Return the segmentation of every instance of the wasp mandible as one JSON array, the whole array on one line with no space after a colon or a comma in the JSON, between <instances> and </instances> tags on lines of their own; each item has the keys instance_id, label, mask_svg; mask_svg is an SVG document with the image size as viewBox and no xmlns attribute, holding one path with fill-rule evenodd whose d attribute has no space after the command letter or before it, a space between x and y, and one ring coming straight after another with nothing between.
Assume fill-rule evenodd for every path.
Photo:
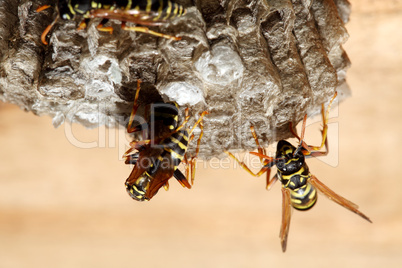
<instances>
[{"instance_id":1,"label":"wasp mandible","mask_svg":"<svg viewBox=\"0 0 402 268\"><path fill-rule=\"evenodd\" d=\"M260 146L257 135L252 125L250 129L257 145L258 152L251 152L251 154L258 156L263 166L257 173L252 172L245 163L239 160L231 152L225 152L231 157L240 164L240 166L256 178L266 172L267 177L267 190L271 189L275 182L279 180L282 185L282 221L280 231L280 239L283 252L287 251L286 250L291 217L291 209L292 207L298 210L307 210L311 208L316 204L317 198L317 190L333 201L355 213L371 223L371 221L368 217L358 210L358 206L350 201L337 194L311 174L305 160L308 157L313 157L324 156L328 154L328 142L327 135L329 110L337 94L336 92L329 103L326 111L323 103L321 112L323 124L322 137L322 141L320 146L315 146L307 145L304 140L305 126L306 128L307 113L304 117L301 130L301 136L299 137L296 131L290 123L290 129L292 133L299 141L297 148L285 140L280 140L277 145L276 157L268 157L265 149ZM270 180L270 169L275 166L277 167L277 174ZM321 151L324 146L325 150Z\"/></svg>"},{"instance_id":2,"label":"wasp mandible","mask_svg":"<svg viewBox=\"0 0 402 268\"><path fill-rule=\"evenodd\" d=\"M184 121L178 126L178 120L179 111L177 103L160 103L152 104L146 111L144 123L133 126L138 108L138 98L140 90L140 80L138 80L134 103L127 128L127 132L130 133L141 131L145 132L145 139L131 142L130 147L123 156L126 159L125 164L133 164L134 168L125 183L126 189L130 196L134 199L138 201L150 200L158 191L162 187L168 188L168 180L173 176L177 179L182 186L190 189L195 177L195 162L198 156L201 139L203 135L203 118L208 112L204 111L190 130L183 129L189 120L188 108L186 108ZM186 153L188 144L193 140L194 136L193 132L198 125L201 131L197 143L195 155L189 160ZM177 168L182 161L185 165L185 175ZM191 169L191 185L189 182L190 172L189 165Z\"/></svg>"},{"instance_id":3,"label":"wasp mandible","mask_svg":"<svg viewBox=\"0 0 402 268\"><path fill-rule=\"evenodd\" d=\"M104 0L93 1L85 0L59 0L56 5L57 15L55 19L43 32L41 36L41 40L43 44L47 45L46 37L59 18L63 20L72 20L78 15L84 18L77 30L85 29L90 19L97 18L102 18L102 21L98 24L97 29L112 34L113 28L104 26L110 19L119 20L122 22L121 26L123 30L127 30L146 33L160 37L175 40L181 40L181 37L177 37L153 31L144 26L160 26L164 24L170 19L184 15L186 11L185 7L167 0L122 0L118 1ZM36 12L40 12L52 6L45 5L37 8ZM142 26L127 26L125 22L131 22Z\"/></svg>"}]
</instances>

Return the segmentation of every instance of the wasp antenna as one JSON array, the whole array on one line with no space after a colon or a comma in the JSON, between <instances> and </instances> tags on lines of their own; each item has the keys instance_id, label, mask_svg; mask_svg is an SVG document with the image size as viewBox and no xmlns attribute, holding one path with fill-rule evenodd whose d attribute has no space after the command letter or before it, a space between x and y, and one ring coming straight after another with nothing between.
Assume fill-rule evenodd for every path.
<instances>
[{"instance_id":1,"label":"wasp antenna","mask_svg":"<svg viewBox=\"0 0 402 268\"><path fill-rule=\"evenodd\" d=\"M46 41L46 37L48 33L49 33L51 29L55 24L57 21L59 17L58 15L53 22L49 25L46 28L43 32L41 36L41 40L43 44L48 45L48 42Z\"/></svg>"},{"instance_id":2,"label":"wasp antenna","mask_svg":"<svg viewBox=\"0 0 402 268\"><path fill-rule=\"evenodd\" d=\"M51 7L50 5L44 5L39 7L36 9L36 13L37 11L38 13Z\"/></svg>"},{"instance_id":3,"label":"wasp antenna","mask_svg":"<svg viewBox=\"0 0 402 268\"><path fill-rule=\"evenodd\" d=\"M303 147L302 143L301 143L294 152L293 154L294 158L298 153L302 151Z\"/></svg>"}]
</instances>

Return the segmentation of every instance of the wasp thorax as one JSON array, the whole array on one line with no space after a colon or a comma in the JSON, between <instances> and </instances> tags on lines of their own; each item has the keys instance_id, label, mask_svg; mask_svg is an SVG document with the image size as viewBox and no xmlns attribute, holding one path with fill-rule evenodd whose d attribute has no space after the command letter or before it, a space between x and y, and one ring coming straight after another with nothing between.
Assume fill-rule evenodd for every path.
<instances>
[{"instance_id":1,"label":"wasp thorax","mask_svg":"<svg viewBox=\"0 0 402 268\"><path fill-rule=\"evenodd\" d=\"M132 198L138 201L143 201L148 199L149 198L145 197L147 191L149 187L150 181L150 177L144 174L138 178L134 184L131 184L126 181L125 185L128 193Z\"/></svg>"}]
</instances>

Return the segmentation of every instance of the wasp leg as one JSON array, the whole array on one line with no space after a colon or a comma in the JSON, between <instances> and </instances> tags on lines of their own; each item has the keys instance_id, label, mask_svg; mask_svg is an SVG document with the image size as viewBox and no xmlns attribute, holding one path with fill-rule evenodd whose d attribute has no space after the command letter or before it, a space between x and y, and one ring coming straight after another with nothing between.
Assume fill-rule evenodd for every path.
<instances>
[{"instance_id":1,"label":"wasp leg","mask_svg":"<svg viewBox=\"0 0 402 268\"><path fill-rule=\"evenodd\" d=\"M186 177L190 182L192 186L194 182L193 173L193 161L194 157L192 157L189 161L187 157L187 152L185 155L186 169ZM193 134L192 133L188 141L188 143L189 145L194 138L196 136ZM195 170L194 171L195 173Z\"/></svg>"},{"instance_id":2,"label":"wasp leg","mask_svg":"<svg viewBox=\"0 0 402 268\"><path fill-rule=\"evenodd\" d=\"M200 120L199 125L201 131L199 137L197 141L197 144L195 156L192 157L190 161L191 173L191 185L195 184L194 183L196 166L195 166L197 158L198 158L199 150L200 152L200 147L201 139L204 133L204 128L202 120L201 122ZM194 135L193 133L191 139L193 139Z\"/></svg>"},{"instance_id":3,"label":"wasp leg","mask_svg":"<svg viewBox=\"0 0 402 268\"><path fill-rule=\"evenodd\" d=\"M187 154L185 154L183 159L183 163L185 167L185 176L187 180L189 180L189 176L190 172L188 159L187 158Z\"/></svg>"},{"instance_id":4,"label":"wasp leg","mask_svg":"<svg viewBox=\"0 0 402 268\"><path fill-rule=\"evenodd\" d=\"M301 136L299 137L297 133L297 129L294 127L293 126L292 122L289 123L289 127L291 132L299 141L300 142L299 147L302 146L304 149L303 154L306 155L310 155L311 153L308 148L309 148L309 145L306 144L304 140L305 129L306 125L307 117L307 113L303 118L301 132Z\"/></svg>"},{"instance_id":5,"label":"wasp leg","mask_svg":"<svg viewBox=\"0 0 402 268\"><path fill-rule=\"evenodd\" d=\"M301 138L300 142L305 150L307 150L303 153L308 156L324 156L328 154L328 147L327 136L328 124L327 126L328 119L329 109L334 98L333 98L332 98L330 103L328 106L327 112L325 114L325 108L323 103L321 112L323 124L322 137L322 141L320 146L315 146L307 145L304 141L304 137L306 121L306 116L308 115L305 116L303 121ZM326 148L325 151L320 151L324 146L324 144Z\"/></svg>"},{"instance_id":6,"label":"wasp leg","mask_svg":"<svg viewBox=\"0 0 402 268\"><path fill-rule=\"evenodd\" d=\"M325 132L325 136L324 133L324 129L322 132L323 138L322 142L324 142L325 146L325 151L318 151L321 150L322 146L318 147L311 146L306 144L304 140L305 126L306 128L307 113L304 117L302 125L302 131L301 136L300 138L297 134L297 130L292 127L292 122L290 122L290 130L295 137L300 141L300 145L303 147L304 151L302 151L305 156L310 156L314 157L323 156L327 155L329 152L328 148L327 129L328 128L325 120L323 116L323 119ZM324 114L323 111L322 109L322 114Z\"/></svg>"},{"instance_id":7,"label":"wasp leg","mask_svg":"<svg viewBox=\"0 0 402 268\"><path fill-rule=\"evenodd\" d=\"M227 154L233 159L244 169L253 176L255 177L259 177L261 175L265 172L267 172L267 184L269 183L270 169L274 164L274 158L267 156L265 150L260 146L257 135L253 126L250 126L250 129L257 145L258 149L258 153L252 152L249 154L253 154L259 157L261 162L264 166L256 173L250 170L250 168L243 162L238 159L231 153L227 151L224 152Z\"/></svg>"},{"instance_id":8,"label":"wasp leg","mask_svg":"<svg viewBox=\"0 0 402 268\"><path fill-rule=\"evenodd\" d=\"M184 174L178 169L176 169L173 174L173 175L183 187L185 187L189 189L191 189L191 185L190 185L186 176L184 176Z\"/></svg>"},{"instance_id":9,"label":"wasp leg","mask_svg":"<svg viewBox=\"0 0 402 268\"><path fill-rule=\"evenodd\" d=\"M294 137L298 139L302 146L307 148L308 146L304 141L304 137L305 127L307 119L307 114L303 117L302 128L302 137L299 137L297 133L297 130L291 121L289 124L289 127L290 131Z\"/></svg>"},{"instance_id":10,"label":"wasp leg","mask_svg":"<svg viewBox=\"0 0 402 268\"><path fill-rule=\"evenodd\" d=\"M167 191L169 190L169 184L167 180L163 186L164 190Z\"/></svg>"},{"instance_id":11,"label":"wasp leg","mask_svg":"<svg viewBox=\"0 0 402 268\"><path fill-rule=\"evenodd\" d=\"M195 163L196 159L198 156L201 139L203 135L203 125L202 121L204 116L209 113L207 112L209 111L205 111L201 113L199 118L190 131L189 130L189 135L191 135L189 139L188 144L194 139L194 134L192 134L195 129L199 124L200 126L201 132L199 137L197 141L197 144L196 153L194 157L192 157L190 161L188 161L187 156L187 154L184 155L184 162L186 166L186 177L188 180L189 176L189 169L188 165L190 165L191 173L191 185L193 185L195 176ZM188 107L186 110L186 118L185 122L172 133L176 132L181 129L188 120L189 118L188 111Z\"/></svg>"},{"instance_id":12,"label":"wasp leg","mask_svg":"<svg viewBox=\"0 0 402 268\"><path fill-rule=\"evenodd\" d=\"M265 159L263 168L256 174L252 173L249 169L248 172L251 174L255 176L259 176L264 172L266 172L266 189L269 190L271 189L273 185L277 180L276 174L270 181L270 175L271 169L276 163L276 159L263 154L254 152L251 152L249 153L260 157ZM235 159L241 166L247 170L248 168L243 162L239 162L239 160ZM232 158L234 157L233 155Z\"/></svg>"},{"instance_id":13,"label":"wasp leg","mask_svg":"<svg viewBox=\"0 0 402 268\"><path fill-rule=\"evenodd\" d=\"M77 29L77 30L81 30L86 29L87 26L90 20L89 18L86 18L82 20L79 25Z\"/></svg>"},{"instance_id":14,"label":"wasp leg","mask_svg":"<svg viewBox=\"0 0 402 268\"><path fill-rule=\"evenodd\" d=\"M51 7L50 5L42 5L44 6L40 6L36 9L36 13L37 11L38 13L47 9Z\"/></svg>"},{"instance_id":15,"label":"wasp leg","mask_svg":"<svg viewBox=\"0 0 402 268\"><path fill-rule=\"evenodd\" d=\"M138 101L139 93L141 88L140 85L142 81L138 79L137 82L137 88L134 100L132 111L130 115L129 122L127 126L127 131L128 133L132 133L139 130L136 130L136 127L133 127L132 125L134 121L136 113L138 109Z\"/></svg>"},{"instance_id":16,"label":"wasp leg","mask_svg":"<svg viewBox=\"0 0 402 268\"><path fill-rule=\"evenodd\" d=\"M178 126L173 132L169 133L169 136L175 133L176 133L182 129L188 122L190 117L189 113L189 109L188 106L185 110L185 118L181 125Z\"/></svg>"},{"instance_id":17,"label":"wasp leg","mask_svg":"<svg viewBox=\"0 0 402 268\"><path fill-rule=\"evenodd\" d=\"M325 141L325 150L323 151L310 151L309 156L317 157L322 156L326 156L329 152L328 142L328 138L326 138Z\"/></svg>"},{"instance_id":18,"label":"wasp leg","mask_svg":"<svg viewBox=\"0 0 402 268\"><path fill-rule=\"evenodd\" d=\"M268 169L267 172L267 180L266 189L269 190L271 189L274 184L278 181L278 177L276 173L272 178L272 179L269 178L270 172L272 170Z\"/></svg>"},{"instance_id":19,"label":"wasp leg","mask_svg":"<svg viewBox=\"0 0 402 268\"><path fill-rule=\"evenodd\" d=\"M139 131L143 129L145 124L141 124L136 126L132 126L133 123L135 118L136 113L138 109L138 100L139 94L141 87L140 88L141 81L139 78L137 81L137 89L135 95L133 106L129 119L129 121L127 127L127 133L131 133ZM123 154L123 158L126 158L133 150L137 150L143 146L148 144L152 141L150 140L143 140L139 141L134 141L130 142L130 148Z\"/></svg>"},{"instance_id":20,"label":"wasp leg","mask_svg":"<svg viewBox=\"0 0 402 268\"><path fill-rule=\"evenodd\" d=\"M226 154L233 159L245 170L250 174L255 177L257 177L261 176L264 172L268 172L268 171L271 167L267 165L263 166L257 173L255 173L252 171L250 169L243 161L241 161L238 159L231 153L227 151L225 151ZM255 155L260 156L258 153L250 153Z\"/></svg>"},{"instance_id":21,"label":"wasp leg","mask_svg":"<svg viewBox=\"0 0 402 268\"><path fill-rule=\"evenodd\" d=\"M289 125L290 131L294 137L298 139L299 141L301 140L297 133L297 129L293 126L293 122L290 122ZM308 117L307 116L306 114L304 118Z\"/></svg>"},{"instance_id":22,"label":"wasp leg","mask_svg":"<svg viewBox=\"0 0 402 268\"><path fill-rule=\"evenodd\" d=\"M100 31L104 32L108 32L109 34L113 34L113 27L107 27L103 26L110 20L106 19L102 19L102 21L97 25L97 29Z\"/></svg>"},{"instance_id":23,"label":"wasp leg","mask_svg":"<svg viewBox=\"0 0 402 268\"><path fill-rule=\"evenodd\" d=\"M209 113L208 111L205 111L201 113L199 119L197 121L193 126L189 133L190 134L192 134L196 127L200 124L203 119L203 117Z\"/></svg>"},{"instance_id":24,"label":"wasp leg","mask_svg":"<svg viewBox=\"0 0 402 268\"><path fill-rule=\"evenodd\" d=\"M282 220L280 232L280 236L282 248L283 253L284 252L286 251L288 235L289 231L291 216L291 202L290 191L282 186Z\"/></svg>"},{"instance_id":25,"label":"wasp leg","mask_svg":"<svg viewBox=\"0 0 402 268\"><path fill-rule=\"evenodd\" d=\"M304 137L305 129L306 125L307 115L304 116L301 132L301 136L299 138L298 136L292 125L292 123L290 123L290 129L292 133L295 137L299 139L300 143L299 147L300 146L302 146L304 150L303 154L307 156L323 156L328 154L328 145L327 138L328 122L329 112L332 104L337 95L337 91L335 93L331 99L326 110L324 104L322 104L322 107L321 112L323 124L322 137L322 141L320 145L321 146L315 146L307 145L304 141ZM325 150L323 151L319 151L324 147L325 145Z\"/></svg>"},{"instance_id":26,"label":"wasp leg","mask_svg":"<svg viewBox=\"0 0 402 268\"><path fill-rule=\"evenodd\" d=\"M126 158L126 160L128 156L129 158L130 153L136 149L132 147L130 148L123 154L122 158Z\"/></svg>"},{"instance_id":27,"label":"wasp leg","mask_svg":"<svg viewBox=\"0 0 402 268\"><path fill-rule=\"evenodd\" d=\"M161 33L150 30L148 27L136 26L126 26L125 22L122 22L121 28L124 30L131 31L146 33L152 35L169 39L177 41L182 39L181 37L177 37Z\"/></svg>"},{"instance_id":28,"label":"wasp leg","mask_svg":"<svg viewBox=\"0 0 402 268\"><path fill-rule=\"evenodd\" d=\"M271 158L267 160L267 158L260 156L262 155L266 156L266 151L264 148L263 149L259 143L258 137L254 128L254 126L250 126L250 129L254 139L257 146L258 153L260 154L259 159L260 157L260 161L264 166L270 164L271 161L272 163L273 158ZM272 188L273 184L277 181L276 176L270 180L270 176L271 170L269 167L266 172L266 189L269 190Z\"/></svg>"},{"instance_id":29,"label":"wasp leg","mask_svg":"<svg viewBox=\"0 0 402 268\"><path fill-rule=\"evenodd\" d=\"M130 164L135 165L137 162L139 157L139 153L138 152L130 155L128 155L126 157L125 164Z\"/></svg>"},{"instance_id":30,"label":"wasp leg","mask_svg":"<svg viewBox=\"0 0 402 268\"><path fill-rule=\"evenodd\" d=\"M41 36L41 40L44 45L48 45L48 42L46 41L46 37L48 33L49 33L51 29L55 24L57 21L59 17L58 15L53 22L49 25L46 28L43 32Z\"/></svg>"},{"instance_id":31,"label":"wasp leg","mask_svg":"<svg viewBox=\"0 0 402 268\"><path fill-rule=\"evenodd\" d=\"M358 206L352 202L348 200L337 194L325 185L320 181L313 175L312 174L310 181L311 184L318 190L331 200L342 206L347 209L357 214L363 218L371 223L373 222L368 218L368 217L358 210Z\"/></svg>"},{"instance_id":32,"label":"wasp leg","mask_svg":"<svg viewBox=\"0 0 402 268\"><path fill-rule=\"evenodd\" d=\"M135 150L139 150L146 145L150 144L151 140L141 140L139 141L134 141L130 142L130 148L124 153L123 158L127 157L131 152Z\"/></svg>"},{"instance_id":33,"label":"wasp leg","mask_svg":"<svg viewBox=\"0 0 402 268\"><path fill-rule=\"evenodd\" d=\"M188 122L190 117L189 113L189 109L188 106L185 110L185 118L181 125L179 126L173 131L164 136L161 137L156 140L156 143L158 143L163 140L169 137L175 133L179 132ZM195 128L202 120L205 115L208 114L208 111L204 111L200 116L200 117L191 130L190 129L189 135L191 135Z\"/></svg>"},{"instance_id":34,"label":"wasp leg","mask_svg":"<svg viewBox=\"0 0 402 268\"><path fill-rule=\"evenodd\" d=\"M257 146L258 153L264 155L266 155L266 150L260 146L258 138L254 128L254 126L250 126L250 129L253 137ZM258 157L260 158L260 162L264 165L266 164L267 160L266 160L262 157Z\"/></svg>"},{"instance_id":35,"label":"wasp leg","mask_svg":"<svg viewBox=\"0 0 402 268\"><path fill-rule=\"evenodd\" d=\"M143 124L136 125L136 126L131 128L131 133L141 131L147 130L148 128L148 123L141 123Z\"/></svg>"},{"instance_id":36,"label":"wasp leg","mask_svg":"<svg viewBox=\"0 0 402 268\"><path fill-rule=\"evenodd\" d=\"M324 104L322 104L322 109L321 111L323 123L322 137L322 141L320 146L309 146L309 150L312 151L320 151L326 144L327 138L328 122L329 112L332 104L337 95L337 92L335 92L329 103L326 112Z\"/></svg>"}]
</instances>

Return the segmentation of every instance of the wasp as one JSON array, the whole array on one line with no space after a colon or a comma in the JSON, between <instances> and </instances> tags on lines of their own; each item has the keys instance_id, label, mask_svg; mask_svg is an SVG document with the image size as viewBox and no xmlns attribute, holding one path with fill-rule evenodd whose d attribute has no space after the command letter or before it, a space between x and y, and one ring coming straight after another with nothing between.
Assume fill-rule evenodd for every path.
<instances>
[{"instance_id":1,"label":"wasp","mask_svg":"<svg viewBox=\"0 0 402 268\"><path fill-rule=\"evenodd\" d=\"M93 1L85 0L59 0L56 5L57 15L55 19L43 32L41 36L41 40L43 44L47 45L46 37L59 18L63 20L73 20L78 15L83 16L83 20L79 25L78 30L85 29L90 19L97 18L102 18L102 21L97 25L97 29L104 32L113 33L113 28L104 26L110 19L119 20L122 22L121 26L123 30L127 30L146 33L160 37L175 40L181 40L181 37L177 37L153 31L145 26L159 26L164 24L170 19L184 15L186 11L185 7L167 0L122 0L118 1L104 0ZM40 12L52 6L45 5L37 8L36 12ZM126 21L141 25L132 27L126 25Z\"/></svg>"},{"instance_id":2,"label":"wasp","mask_svg":"<svg viewBox=\"0 0 402 268\"><path fill-rule=\"evenodd\" d=\"M323 103L321 113L323 122L322 141L320 146L315 146L307 145L304 138L307 116L306 114L303 120L300 138L290 122L290 131L299 142L297 148L285 140L280 140L278 143L275 157L267 156L265 149L260 146L257 135L252 125L250 128L259 152L251 152L251 154L258 156L263 166L257 173L252 172L245 163L239 160L230 152L226 152L229 156L239 163L241 167L257 178L266 172L267 179L267 190L271 189L275 182L279 180L282 186L282 221L280 231L280 236L282 251L286 251L289 230L291 217L291 208L303 211L310 209L316 204L317 198L317 191L322 193L331 200L360 216L371 223L371 220L359 210L357 205L337 194L324 184L315 176L311 174L305 160L306 158L324 156L328 154L328 141L327 137L328 121L328 116L331 105L337 94L336 92L328 104L326 112ZM270 171L275 165L277 169L277 174L270 180ZM325 150L322 150L325 145Z\"/></svg>"},{"instance_id":3,"label":"wasp","mask_svg":"<svg viewBox=\"0 0 402 268\"><path fill-rule=\"evenodd\" d=\"M186 108L184 121L179 126L178 121L179 110L177 103L157 103L153 104L146 110L144 118L146 122L135 126L133 124L138 107L138 99L141 81L138 79L134 103L127 128L127 132L130 133L141 131L145 132L145 140L134 141L130 143L130 147L123 156L126 160L125 163L134 165L133 169L125 183L126 189L129 195L134 199L138 201L150 200L158 191L162 186L167 190L169 186L168 181L171 177L175 177L182 186L190 189L195 177L195 162L198 155L201 139L203 135L203 118L208 112L204 111L200 116L198 120L190 130L183 128L189 120L188 108ZM195 155L189 160L186 153L188 144L193 140L194 136L193 131L199 125L201 131L197 143ZM182 161L185 165L185 175L177 168ZM189 165L191 169L191 185L189 182L190 172Z\"/></svg>"}]
</instances>

